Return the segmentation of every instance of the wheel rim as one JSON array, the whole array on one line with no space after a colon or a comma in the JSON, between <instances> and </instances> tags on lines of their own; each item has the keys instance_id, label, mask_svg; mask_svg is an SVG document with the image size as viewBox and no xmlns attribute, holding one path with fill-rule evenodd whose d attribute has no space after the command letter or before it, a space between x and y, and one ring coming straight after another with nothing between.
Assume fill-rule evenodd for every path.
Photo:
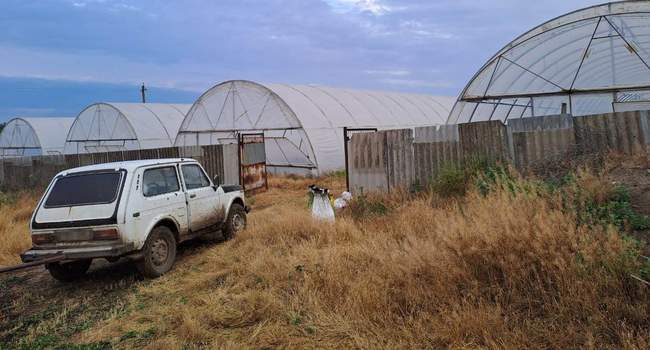
<instances>
[{"instance_id":1,"label":"wheel rim","mask_svg":"<svg viewBox=\"0 0 650 350\"><path fill-rule=\"evenodd\" d=\"M167 261L169 253L169 246L166 240L162 238L158 238L152 242L151 249L151 259L153 264L157 266L163 265Z\"/></svg>"},{"instance_id":2,"label":"wheel rim","mask_svg":"<svg viewBox=\"0 0 650 350\"><path fill-rule=\"evenodd\" d=\"M233 230L234 232L238 232L243 229L245 225L245 221L243 217L238 213L237 213L233 215L232 222Z\"/></svg>"}]
</instances>

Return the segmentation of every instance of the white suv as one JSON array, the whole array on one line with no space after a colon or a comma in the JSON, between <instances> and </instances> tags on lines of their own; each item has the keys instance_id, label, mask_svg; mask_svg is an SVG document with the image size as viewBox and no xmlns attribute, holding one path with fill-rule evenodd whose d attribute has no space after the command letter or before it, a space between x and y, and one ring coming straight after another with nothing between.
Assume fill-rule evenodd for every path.
<instances>
[{"instance_id":1,"label":"white suv","mask_svg":"<svg viewBox=\"0 0 650 350\"><path fill-rule=\"evenodd\" d=\"M127 256L137 261L138 268L145 277L156 278L171 269L176 256L177 243L203 235L221 232L223 239L230 239L239 231L245 228L248 209L245 204L244 193L239 185L214 185L198 162L191 159L159 159L100 164L70 169L57 174L48 187L34 212L31 220L32 248L21 255L23 262L32 262L47 259L52 262L45 265L54 278L64 281L71 281L84 275L94 258L104 258L112 262Z\"/></svg>"}]
</instances>

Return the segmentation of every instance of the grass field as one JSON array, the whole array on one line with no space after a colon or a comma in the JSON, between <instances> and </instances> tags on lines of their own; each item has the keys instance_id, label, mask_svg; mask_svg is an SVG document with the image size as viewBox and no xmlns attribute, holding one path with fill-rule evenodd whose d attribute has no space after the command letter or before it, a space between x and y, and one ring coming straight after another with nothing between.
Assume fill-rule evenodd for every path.
<instances>
[{"instance_id":1,"label":"grass field","mask_svg":"<svg viewBox=\"0 0 650 350\"><path fill-rule=\"evenodd\" d=\"M20 263L19 254L31 247L31 240L29 234L28 223L34 207L38 199L36 195L29 193L21 193L14 197L6 198L1 198L0 203L0 266Z\"/></svg>"},{"instance_id":2,"label":"grass field","mask_svg":"<svg viewBox=\"0 0 650 350\"><path fill-rule=\"evenodd\" d=\"M345 180L337 176L322 179L272 178L270 190L251 199L250 228L232 241L190 248L168 275L153 281L134 280L118 294L97 292L96 285L110 282L95 276L76 293L69 289L50 297L63 307L53 309L51 316L27 324L12 317L3 318L6 346L33 349L60 346L98 348L196 349L201 348L478 348L536 348L619 347L645 349L650 347L650 289L630 276L648 277L650 270L639 258L640 244L622 233L635 220L643 224L645 219L629 210L619 188L604 176L581 173L559 184L522 179L496 170L463 183L456 192L358 196L332 225L313 221L306 206L306 188L312 181L341 191ZM29 245L26 226L34 198L21 198L12 205L2 205L1 212L0 264L16 261L16 254ZM30 288L15 284L13 308L36 315L22 294ZM77 307L78 300L91 304L113 296L107 308ZM56 289L57 282L46 282Z\"/></svg>"}]
</instances>

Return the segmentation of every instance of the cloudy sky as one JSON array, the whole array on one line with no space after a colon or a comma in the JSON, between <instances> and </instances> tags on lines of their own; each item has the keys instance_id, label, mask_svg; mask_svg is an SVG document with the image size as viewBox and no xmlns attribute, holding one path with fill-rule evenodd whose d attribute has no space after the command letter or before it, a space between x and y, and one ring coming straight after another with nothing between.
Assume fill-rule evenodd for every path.
<instances>
[{"instance_id":1,"label":"cloudy sky","mask_svg":"<svg viewBox=\"0 0 650 350\"><path fill-rule=\"evenodd\" d=\"M74 116L83 106L96 101L139 101L139 83L147 82L151 101L191 103L201 92L218 82L229 79L246 79L264 82L311 84L370 89L402 91L456 96L475 71L503 45L534 26L563 13L602 2L589 0L226 0L3 0L0 20L0 122L14 116Z\"/></svg>"}]
</instances>

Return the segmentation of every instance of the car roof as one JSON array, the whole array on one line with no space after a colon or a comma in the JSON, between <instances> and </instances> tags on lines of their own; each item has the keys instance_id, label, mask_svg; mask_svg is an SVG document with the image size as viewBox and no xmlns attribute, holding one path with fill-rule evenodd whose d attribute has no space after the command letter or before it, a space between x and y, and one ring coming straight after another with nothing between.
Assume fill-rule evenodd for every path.
<instances>
[{"instance_id":1,"label":"car roof","mask_svg":"<svg viewBox=\"0 0 650 350\"><path fill-rule=\"evenodd\" d=\"M104 170L119 169L123 169L129 172L144 166L159 165L174 163L197 163L197 161L191 158L165 158L163 159L158 159L138 160L114 162L97 164L73 168L62 171L58 174L65 174L83 172L99 171Z\"/></svg>"}]
</instances>

